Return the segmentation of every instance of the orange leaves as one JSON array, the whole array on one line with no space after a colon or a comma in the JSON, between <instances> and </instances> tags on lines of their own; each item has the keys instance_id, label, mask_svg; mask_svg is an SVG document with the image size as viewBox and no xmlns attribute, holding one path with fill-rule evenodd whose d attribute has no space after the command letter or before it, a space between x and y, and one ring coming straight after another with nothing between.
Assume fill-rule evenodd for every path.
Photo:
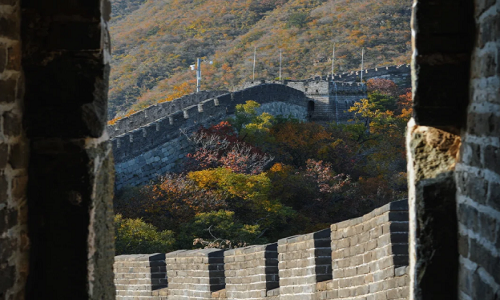
<instances>
[{"instance_id":1,"label":"orange leaves","mask_svg":"<svg viewBox=\"0 0 500 300\"><path fill-rule=\"evenodd\" d=\"M159 101L158 103L161 103L174 100L183 96L189 94L193 92L193 88L186 82L185 82L178 85L174 85L173 88L174 92L165 98Z\"/></svg>"},{"instance_id":2,"label":"orange leaves","mask_svg":"<svg viewBox=\"0 0 500 300\"><path fill-rule=\"evenodd\" d=\"M411 8L411 0L349 1L345 0L327 1L285 0L239 0L229 1L205 0L201 1L176 1L177 5L167 1L147 1L128 15L124 13L111 21L111 34L114 38L113 64L111 73L110 108L113 114L119 109L125 111L140 99L149 104L154 104L159 100L168 101L173 86L190 80L195 76L187 69L198 56L206 56L218 65L203 71L202 89L232 89L251 78L253 50L257 46L256 79L270 79L278 76L279 55L278 48L283 50L283 76L301 80L313 74L330 71L328 61L315 63L317 55L330 57L331 42L334 38L338 45L336 66L340 72L359 69L360 46L367 47L365 64L366 68L409 62L411 49L407 46L410 40L409 13L403 13ZM120 2L121 10L128 9L128 4ZM169 83L166 87L160 84L165 80ZM190 43L194 39L198 44ZM290 22L292 14L295 19Z\"/></svg>"}]
</instances>

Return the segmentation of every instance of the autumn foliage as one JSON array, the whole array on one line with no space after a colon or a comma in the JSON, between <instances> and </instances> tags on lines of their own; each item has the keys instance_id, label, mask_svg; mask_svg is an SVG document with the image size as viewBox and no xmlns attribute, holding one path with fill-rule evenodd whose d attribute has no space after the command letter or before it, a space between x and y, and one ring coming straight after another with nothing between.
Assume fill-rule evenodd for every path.
<instances>
[{"instance_id":1,"label":"autumn foliage","mask_svg":"<svg viewBox=\"0 0 500 300\"><path fill-rule=\"evenodd\" d=\"M157 182L146 186L122 190L115 200L115 210L130 220L119 224L139 224L137 218L154 227L153 231L142 225L143 229L151 233L151 249L158 247L155 236L161 233L169 237L168 247L178 248L207 247L231 248L272 241L287 236L322 229L332 223L360 215L388 202L406 197L405 149L403 139L405 127L411 113L411 91L400 91L395 84L386 80L369 81L369 97L358 102L350 109L354 114L353 120L346 124L331 124L324 126L314 123L305 123L289 117L257 113L258 103L251 101L237 106L234 117L207 128L203 127L188 137L195 148L188 156L184 172L180 174L167 174ZM380 99L372 95L388 97L394 102L393 110L386 109ZM133 239L125 244L134 243L133 236L123 231L122 238Z\"/></svg>"},{"instance_id":2,"label":"autumn foliage","mask_svg":"<svg viewBox=\"0 0 500 300\"><path fill-rule=\"evenodd\" d=\"M340 73L359 69L361 62L361 47L365 48L365 68L409 63L411 54L410 31L411 0L255 0L176 0L156 1L134 0L114 0L110 28L113 45L110 80L109 103L109 119L127 113L130 109L139 110L146 106L194 92L196 85L195 73L189 67L200 57L214 64L201 63L202 73L201 89L206 90L233 90L242 82L252 80L253 52L257 47L257 56L255 68L257 80L277 78L279 73L279 52L282 51L282 77L294 79L304 79L317 74L325 75L331 72L332 45L336 43L335 73Z\"/></svg>"}]
</instances>

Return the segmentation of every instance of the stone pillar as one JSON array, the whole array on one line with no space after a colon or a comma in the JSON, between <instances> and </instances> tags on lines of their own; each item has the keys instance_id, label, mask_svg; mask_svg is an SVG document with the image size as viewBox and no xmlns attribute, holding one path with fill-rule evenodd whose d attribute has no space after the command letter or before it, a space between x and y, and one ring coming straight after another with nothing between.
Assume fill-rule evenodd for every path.
<instances>
[{"instance_id":1,"label":"stone pillar","mask_svg":"<svg viewBox=\"0 0 500 300\"><path fill-rule=\"evenodd\" d=\"M470 60L474 33L473 0L442 1L414 0L412 20L412 42L413 46L412 67L412 80L414 107L413 118L408 125L407 134L408 174L410 215L410 251L411 299L457 299L458 246L457 237L455 166L461 141L460 130L464 127L469 96L469 86Z\"/></svg>"},{"instance_id":2,"label":"stone pillar","mask_svg":"<svg viewBox=\"0 0 500 300\"><path fill-rule=\"evenodd\" d=\"M134 255L124 255L116 256L114 266L115 282L117 294L116 300L124 300L136 298L154 300L161 300L160 295L166 300L168 283L166 271L165 254L136 254Z\"/></svg>"},{"instance_id":3,"label":"stone pillar","mask_svg":"<svg viewBox=\"0 0 500 300\"><path fill-rule=\"evenodd\" d=\"M330 229L326 229L313 233L304 235L300 235L282 239L278 241L279 265L280 289L280 299L293 300L311 300L315 299L316 287L316 283L328 280L332 278L331 244Z\"/></svg>"},{"instance_id":4,"label":"stone pillar","mask_svg":"<svg viewBox=\"0 0 500 300\"><path fill-rule=\"evenodd\" d=\"M278 260L277 243L273 244L252 246L230 250L226 251L224 255L226 283L226 294L228 299L262 299L266 297L268 291L279 288Z\"/></svg>"},{"instance_id":5,"label":"stone pillar","mask_svg":"<svg viewBox=\"0 0 500 300\"><path fill-rule=\"evenodd\" d=\"M28 273L28 253L29 242L27 234L27 185L29 145L26 138L23 125L24 113L23 109L24 105L23 96L24 86L21 68L20 13L20 1L11 0L9 1L0 1L0 299L23 299L26 280Z\"/></svg>"},{"instance_id":6,"label":"stone pillar","mask_svg":"<svg viewBox=\"0 0 500 300\"><path fill-rule=\"evenodd\" d=\"M211 299L212 293L224 289L225 285L224 264L223 250L215 249L202 249L200 250L180 250L166 254L166 263L167 267L169 300Z\"/></svg>"},{"instance_id":7,"label":"stone pillar","mask_svg":"<svg viewBox=\"0 0 500 300\"><path fill-rule=\"evenodd\" d=\"M27 288L27 299L114 299L113 266L114 249L112 195L113 189L113 165L111 157L111 148L105 131L109 66L109 36L107 25L111 6L107 0L83 1L26 0L21 2L22 14L22 64L25 80L25 113L24 122L30 143L28 194L29 232L31 245L29 278Z\"/></svg>"}]
</instances>

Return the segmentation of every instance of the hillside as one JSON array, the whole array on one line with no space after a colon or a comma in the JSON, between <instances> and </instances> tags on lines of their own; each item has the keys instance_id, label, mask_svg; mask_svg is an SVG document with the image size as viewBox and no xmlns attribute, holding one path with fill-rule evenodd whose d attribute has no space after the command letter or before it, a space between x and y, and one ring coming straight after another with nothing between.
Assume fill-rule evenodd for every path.
<instances>
[{"instance_id":1,"label":"hillside","mask_svg":"<svg viewBox=\"0 0 500 300\"><path fill-rule=\"evenodd\" d=\"M256 78L277 78L279 71L279 48L283 53L282 71L283 77L294 79L306 78L314 74L326 74L330 72L332 44L336 42L336 73L359 68L361 59L361 48L366 47L365 67L408 63L410 59L410 26L411 0L215 0L114 0L111 27L113 42L113 56L110 89L109 116L113 117L130 109L140 109L160 101L165 101L195 90L195 73L188 68L199 57L213 61L212 65L207 63L202 65L202 89L232 89L243 81L252 80L253 47L257 48Z\"/></svg>"}]
</instances>

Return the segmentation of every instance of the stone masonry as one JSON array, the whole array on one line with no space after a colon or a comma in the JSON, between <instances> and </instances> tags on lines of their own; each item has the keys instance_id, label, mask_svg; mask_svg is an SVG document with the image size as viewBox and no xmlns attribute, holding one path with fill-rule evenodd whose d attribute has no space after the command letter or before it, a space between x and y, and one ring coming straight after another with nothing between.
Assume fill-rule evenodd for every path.
<instances>
[{"instance_id":1,"label":"stone masonry","mask_svg":"<svg viewBox=\"0 0 500 300\"><path fill-rule=\"evenodd\" d=\"M125 255L116 257L115 268L118 300L146 299L153 300L224 299L267 300L310 300L330 299L363 300L409 299L409 278L407 273L408 259L408 208L406 200L390 203L364 216L332 225L327 229L313 233L295 236L279 240L277 244L258 245L224 251L219 249L181 250L166 254L138 255ZM166 277L164 270L166 264Z\"/></svg>"},{"instance_id":2,"label":"stone masonry","mask_svg":"<svg viewBox=\"0 0 500 300\"><path fill-rule=\"evenodd\" d=\"M0 299L22 299L29 269L28 260L29 253L27 193L28 160L29 146L23 126L24 108L24 84L21 67L20 15L21 11L20 1L0 1Z\"/></svg>"},{"instance_id":3,"label":"stone masonry","mask_svg":"<svg viewBox=\"0 0 500 300\"><path fill-rule=\"evenodd\" d=\"M475 0L474 17L478 33L475 38L471 65L470 94L466 125L461 132L461 154L456 166L455 177L457 188L456 206L458 223L459 277L458 276L459 299L469 300L474 299L500 299L500 93L500 56L498 50L500 46L500 1Z\"/></svg>"},{"instance_id":4,"label":"stone masonry","mask_svg":"<svg viewBox=\"0 0 500 300\"><path fill-rule=\"evenodd\" d=\"M268 291L279 288L278 250L278 246L275 242L274 244L250 246L248 247L229 250L224 253L226 284L225 294L228 299L243 299L262 298L266 297Z\"/></svg>"},{"instance_id":5,"label":"stone masonry","mask_svg":"<svg viewBox=\"0 0 500 300\"><path fill-rule=\"evenodd\" d=\"M167 279L165 258L165 254L154 254L152 255L127 255L117 256L115 260L114 267L116 293L119 298L128 299L132 299L140 297L142 299L152 299L152 293L159 295L161 290L167 287Z\"/></svg>"},{"instance_id":6,"label":"stone masonry","mask_svg":"<svg viewBox=\"0 0 500 300\"><path fill-rule=\"evenodd\" d=\"M316 283L327 280L332 279L331 240L331 229L326 229L314 233L289 237L278 241L279 263L280 283L279 294L281 299L295 299L314 300L316 291Z\"/></svg>"}]
</instances>

